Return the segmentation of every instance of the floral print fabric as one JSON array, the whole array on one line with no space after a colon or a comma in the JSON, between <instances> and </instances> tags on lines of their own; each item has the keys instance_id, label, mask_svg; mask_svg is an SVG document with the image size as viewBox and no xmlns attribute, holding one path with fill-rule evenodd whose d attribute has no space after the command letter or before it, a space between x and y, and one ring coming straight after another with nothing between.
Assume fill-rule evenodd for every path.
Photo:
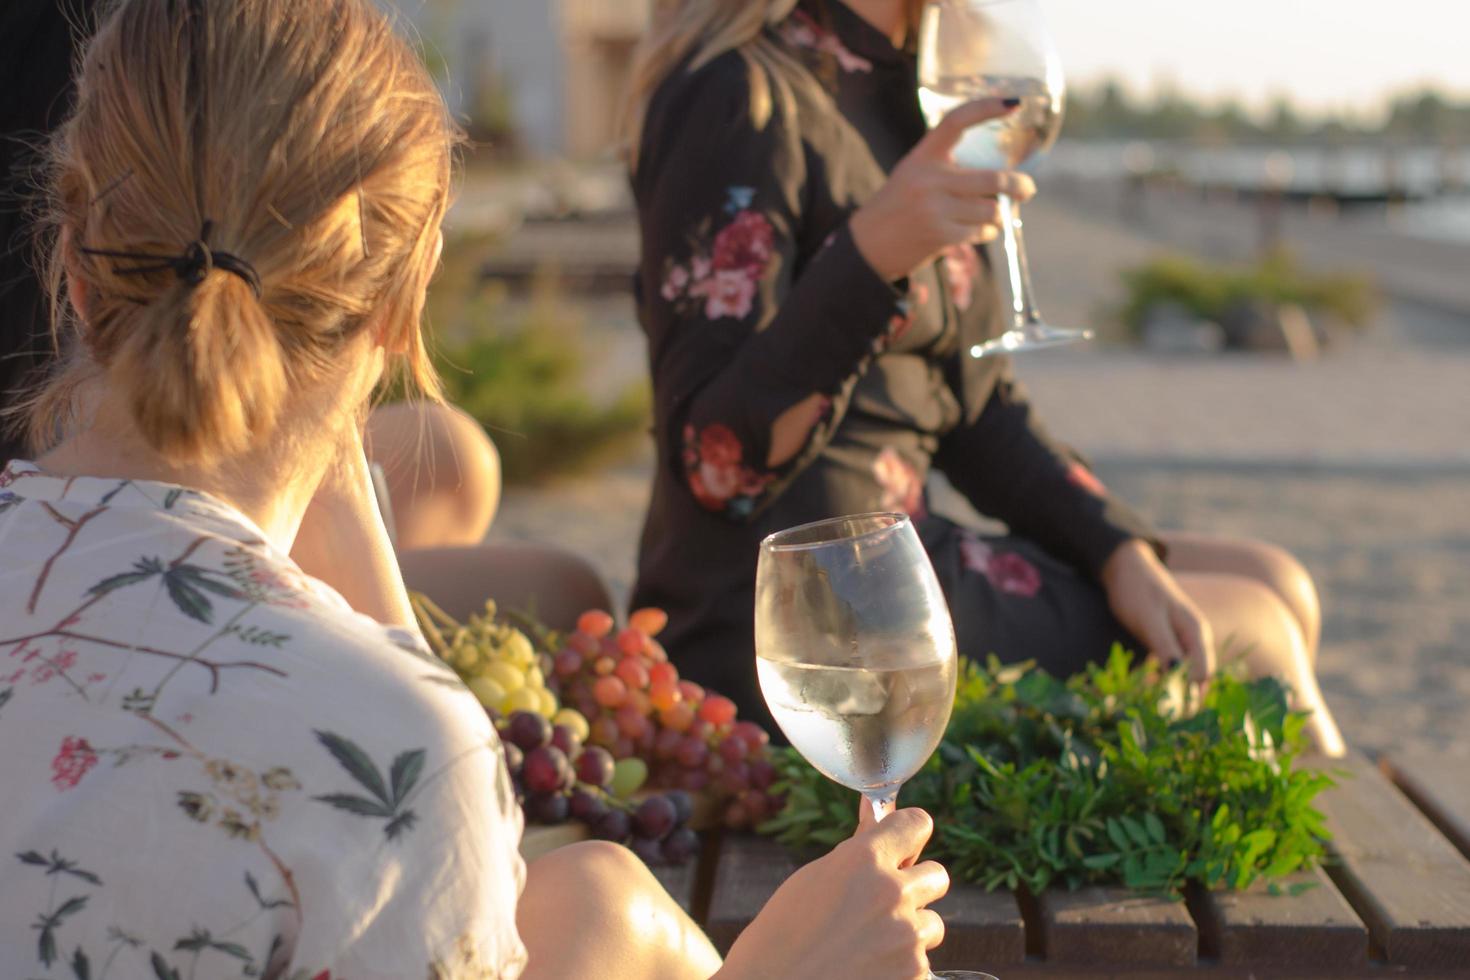
<instances>
[{"instance_id":1,"label":"floral print fabric","mask_svg":"<svg viewBox=\"0 0 1470 980\"><path fill-rule=\"evenodd\" d=\"M386 628L352 612L332 589L306 576L243 515L208 495L157 483L51 476L19 461L0 474L0 545L6 557L0 603L0 784L5 787L0 837L0 959L7 975L30 978L235 977L331 980L518 977L526 957L514 926L514 907L525 873L517 851L521 823L494 733L474 699L411 631Z\"/></svg>"}]
</instances>

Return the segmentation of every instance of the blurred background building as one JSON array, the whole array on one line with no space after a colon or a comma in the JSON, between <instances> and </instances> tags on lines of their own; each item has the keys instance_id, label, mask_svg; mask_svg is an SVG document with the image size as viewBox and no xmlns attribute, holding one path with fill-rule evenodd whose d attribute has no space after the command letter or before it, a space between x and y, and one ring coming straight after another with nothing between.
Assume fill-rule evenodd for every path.
<instances>
[{"instance_id":1,"label":"blurred background building","mask_svg":"<svg viewBox=\"0 0 1470 980\"><path fill-rule=\"evenodd\" d=\"M452 104L469 123L476 136L534 157L594 158L613 149L634 48L649 19L653 0L405 0L402 6L421 34L429 60L440 74Z\"/></svg>"}]
</instances>

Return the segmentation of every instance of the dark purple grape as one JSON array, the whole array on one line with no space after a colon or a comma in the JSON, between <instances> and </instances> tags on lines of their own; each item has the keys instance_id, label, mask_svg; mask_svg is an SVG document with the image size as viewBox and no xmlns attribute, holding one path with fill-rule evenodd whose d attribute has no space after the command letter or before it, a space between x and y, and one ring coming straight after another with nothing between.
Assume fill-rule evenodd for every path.
<instances>
[{"instance_id":1,"label":"dark purple grape","mask_svg":"<svg viewBox=\"0 0 1470 980\"><path fill-rule=\"evenodd\" d=\"M557 748L550 746L543 746L529 751L526 756L522 771L522 781L527 791L532 795L555 793L563 788L569 771L569 765L565 755Z\"/></svg>"},{"instance_id":2,"label":"dark purple grape","mask_svg":"<svg viewBox=\"0 0 1470 980\"><path fill-rule=\"evenodd\" d=\"M591 828L592 834L595 838L617 842L623 842L629 837L631 826L630 820L627 813L618 809L611 809Z\"/></svg>"},{"instance_id":3,"label":"dark purple grape","mask_svg":"<svg viewBox=\"0 0 1470 980\"><path fill-rule=\"evenodd\" d=\"M686 736L676 752L676 757L680 765L690 770L702 768L706 763L708 755L708 746L703 739L692 736Z\"/></svg>"},{"instance_id":4,"label":"dark purple grape","mask_svg":"<svg viewBox=\"0 0 1470 980\"><path fill-rule=\"evenodd\" d=\"M541 824L558 824L566 822L569 812L569 804L566 795L556 794L538 794L530 796L526 801L524 809L528 819Z\"/></svg>"},{"instance_id":5,"label":"dark purple grape","mask_svg":"<svg viewBox=\"0 0 1470 980\"><path fill-rule=\"evenodd\" d=\"M633 827L640 836L657 841L666 836L674 827L677 821L676 806L663 795L650 797L637 808L633 818Z\"/></svg>"},{"instance_id":6,"label":"dark purple grape","mask_svg":"<svg viewBox=\"0 0 1470 980\"><path fill-rule=\"evenodd\" d=\"M530 711L516 711L511 714L505 729L505 738L528 752L550 743L552 736L552 725L545 717Z\"/></svg>"},{"instance_id":7,"label":"dark purple grape","mask_svg":"<svg viewBox=\"0 0 1470 980\"><path fill-rule=\"evenodd\" d=\"M651 867L659 866L665 863L660 840L635 836L630 845L634 853L647 865Z\"/></svg>"},{"instance_id":8,"label":"dark purple grape","mask_svg":"<svg viewBox=\"0 0 1470 980\"><path fill-rule=\"evenodd\" d=\"M551 744L560 749L570 759L576 759L582 750L582 741L570 727L563 725L557 725L552 729Z\"/></svg>"},{"instance_id":9,"label":"dark purple grape","mask_svg":"<svg viewBox=\"0 0 1470 980\"><path fill-rule=\"evenodd\" d=\"M691 859L699 852L700 842L698 835L691 829L687 827L681 827L674 830L661 844L662 857L667 864L682 864Z\"/></svg>"},{"instance_id":10,"label":"dark purple grape","mask_svg":"<svg viewBox=\"0 0 1470 980\"><path fill-rule=\"evenodd\" d=\"M592 746L584 749L576 761L576 777L582 782L594 787L605 788L611 784L615 766L615 762L611 753L599 746Z\"/></svg>"},{"instance_id":11,"label":"dark purple grape","mask_svg":"<svg viewBox=\"0 0 1470 980\"><path fill-rule=\"evenodd\" d=\"M519 747L507 741L502 743L508 771L513 778L519 777L524 761L524 753Z\"/></svg>"},{"instance_id":12,"label":"dark purple grape","mask_svg":"<svg viewBox=\"0 0 1470 980\"><path fill-rule=\"evenodd\" d=\"M571 794L570 803L570 812L572 816L590 827L598 822L609 812L609 808L603 797L599 794L582 789L577 789Z\"/></svg>"},{"instance_id":13,"label":"dark purple grape","mask_svg":"<svg viewBox=\"0 0 1470 980\"><path fill-rule=\"evenodd\" d=\"M777 773L773 765L765 759L756 759L749 764L749 782L752 787L759 790L765 790L775 781Z\"/></svg>"},{"instance_id":14,"label":"dark purple grape","mask_svg":"<svg viewBox=\"0 0 1470 980\"><path fill-rule=\"evenodd\" d=\"M693 800L691 795L683 790L675 789L667 792L663 795L674 806L676 827L686 825L693 818Z\"/></svg>"}]
</instances>

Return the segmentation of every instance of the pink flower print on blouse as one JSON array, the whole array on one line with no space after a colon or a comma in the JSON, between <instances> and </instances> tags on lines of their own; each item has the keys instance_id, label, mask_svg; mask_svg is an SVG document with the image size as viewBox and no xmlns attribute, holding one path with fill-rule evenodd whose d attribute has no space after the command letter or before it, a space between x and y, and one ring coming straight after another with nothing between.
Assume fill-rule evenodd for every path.
<instances>
[{"instance_id":1,"label":"pink flower print on blouse","mask_svg":"<svg viewBox=\"0 0 1470 980\"><path fill-rule=\"evenodd\" d=\"M718 233L714 241L712 259L714 270L741 270L758 277L763 272L773 253L774 230L770 222L763 214L750 210L742 210L736 214L734 220Z\"/></svg>"},{"instance_id":2,"label":"pink flower print on blouse","mask_svg":"<svg viewBox=\"0 0 1470 980\"><path fill-rule=\"evenodd\" d=\"M845 73L871 73L873 65L870 61L851 52L836 34L826 29L804 11L796 10L782 26L781 33L786 42L792 46L815 51L832 56Z\"/></svg>"},{"instance_id":3,"label":"pink flower print on blouse","mask_svg":"<svg viewBox=\"0 0 1470 980\"><path fill-rule=\"evenodd\" d=\"M685 267L675 266L670 270L661 290L661 294L664 299L671 302L675 300L687 290L690 277L689 272Z\"/></svg>"},{"instance_id":4,"label":"pink flower print on blouse","mask_svg":"<svg viewBox=\"0 0 1470 980\"><path fill-rule=\"evenodd\" d=\"M752 512L756 500L774 478L772 474L760 472L743 465L743 447L732 430L720 423L711 423L697 433L692 425L685 426L683 459L691 492L702 507L715 512L728 512L731 516L742 517Z\"/></svg>"},{"instance_id":5,"label":"pink flower print on blouse","mask_svg":"<svg viewBox=\"0 0 1470 980\"><path fill-rule=\"evenodd\" d=\"M75 787L80 781L98 762L98 755L85 739L68 736L64 739L58 752L52 761L52 784L59 790L67 790Z\"/></svg>"},{"instance_id":6,"label":"pink flower print on blouse","mask_svg":"<svg viewBox=\"0 0 1470 980\"><path fill-rule=\"evenodd\" d=\"M689 289L689 295L705 298L704 316L712 320L727 316L742 320L750 313L757 283L743 270L720 270L713 275L700 281Z\"/></svg>"},{"instance_id":7,"label":"pink flower print on blouse","mask_svg":"<svg viewBox=\"0 0 1470 980\"><path fill-rule=\"evenodd\" d=\"M1107 493L1107 489L1101 480L1087 467L1079 462L1073 462L1069 468L1066 475L1067 482L1097 497L1104 497Z\"/></svg>"},{"instance_id":8,"label":"pink flower print on blouse","mask_svg":"<svg viewBox=\"0 0 1470 980\"><path fill-rule=\"evenodd\" d=\"M973 246L961 244L948 246L944 251L942 261L948 289L956 309L963 312L970 307L974 299L975 283L981 273L978 254Z\"/></svg>"},{"instance_id":9,"label":"pink flower print on blouse","mask_svg":"<svg viewBox=\"0 0 1470 980\"><path fill-rule=\"evenodd\" d=\"M880 507L885 510L897 510L916 518L924 516L926 512L923 496L923 483L914 467L894 448L890 446L884 448L875 459L872 466L873 475L883 492Z\"/></svg>"},{"instance_id":10,"label":"pink flower print on blouse","mask_svg":"<svg viewBox=\"0 0 1470 980\"><path fill-rule=\"evenodd\" d=\"M993 588L1002 593L1025 598L1034 598L1042 586L1041 575L1034 565L1016 552L996 552L989 543L968 532L962 538L960 545L962 561L967 569L985 575Z\"/></svg>"},{"instance_id":11,"label":"pink flower print on blouse","mask_svg":"<svg viewBox=\"0 0 1470 980\"><path fill-rule=\"evenodd\" d=\"M775 229L767 216L751 207L755 191L748 187L729 187L724 213L731 216L729 222L716 233L707 249L703 242L710 238L710 222L704 222L694 237L695 245L687 263L667 263L660 296L683 311L698 310L709 320L725 318L745 319L751 313L759 282L775 255Z\"/></svg>"}]
</instances>

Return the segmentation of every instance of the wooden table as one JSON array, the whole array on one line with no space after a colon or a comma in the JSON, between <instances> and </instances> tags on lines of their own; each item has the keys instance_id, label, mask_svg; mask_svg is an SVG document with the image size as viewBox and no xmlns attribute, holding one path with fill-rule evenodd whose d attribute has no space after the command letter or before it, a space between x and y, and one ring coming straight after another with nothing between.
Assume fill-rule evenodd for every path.
<instances>
[{"instance_id":1,"label":"wooden table","mask_svg":"<svg viewBox=\"0 0 1470 980\"><path fill-rule=\"evenodd\" d=\"M1360 758L1331 766L1349 773L1318 802L1334 835L1332 867L1296 877L1318 885L1294 897L1268 895L1266 888L1192 895L1186 903L1147 897L1116 889L1047 892L1035 898L956 885L937 908L946 920L947 940L932 957L935 967L986 970L1005 980L1027 976L1064 978L1143 977L1470 977L1470 767L1433 759L1386 759L1377 767ZM717 946L725 951L777 887L799 865L791 855L771 841L748 835L711 836L698 863L657 872L669 891L704 926Z\"/></svg>"}]
</instances>

